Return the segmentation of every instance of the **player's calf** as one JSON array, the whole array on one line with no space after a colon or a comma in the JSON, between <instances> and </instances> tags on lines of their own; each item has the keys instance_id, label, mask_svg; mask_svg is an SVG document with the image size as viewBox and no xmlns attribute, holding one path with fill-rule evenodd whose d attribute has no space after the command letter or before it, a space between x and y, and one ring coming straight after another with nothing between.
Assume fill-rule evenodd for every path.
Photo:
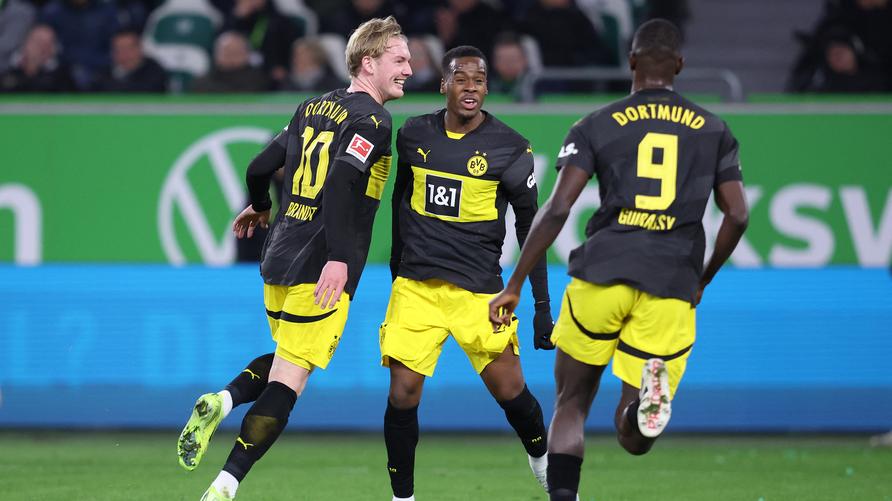
<instances>
[{"instance_id":1,"label":"player's calf","mask_svg":"<svg viewBox=\"0 0 892 501\"><path fill-rule=\"evenodd\" d=\"M642 455L649 452L657 438L667 425L671 414L671 402L669 396L668 372L663 361L659 359L651 359L646 362L642 370L642 379L640 387L636 388L626 383L623 384L623 397L617 409L615 420L618 441L623 448L632 455Z\"/></svg>"},{"instance_id":2,"label":"player's calf","mask_svg":"<svg viewBox=\"0 0 892 501\"><path fill-rule=\"evenodd\" d=\"M273 381L269 384L244 417L240 431L232 450L223 469L234 477L240 483L253 465L259 460L278 438L286 426L291 412L295 404L297 397L296 392L288 386L277 381Z\"/></svg>"},{"instance_id":3,"label":"player's calf","mask_svg":"<svg viewBox=\"0 0 892 501\"><path fill-rule=\"evenodd\" d=\"M507 419L516 432L528 454L528 462L535 477L542 487L547 490L547 483L546 479L548 462L546 457L547 447L547 432L544 425L543 413L538 402L525 385L518 396L510 400L497 402L503 409Z\"/></svg>"},{"instance_id":4,"label":"player's calf","mask_svg":"<svg viewBox=\"0 0 892 501\"><path fill-rule=\"evenodd\" d=\"M414 474L415 452L419 436L419 431L417 413L418 407L416 406L406 409L397 408L388 401L384 419L384 433L388 460L387 467L391 482L394 500L414 500Z\"/></svg>"}]
</instances>

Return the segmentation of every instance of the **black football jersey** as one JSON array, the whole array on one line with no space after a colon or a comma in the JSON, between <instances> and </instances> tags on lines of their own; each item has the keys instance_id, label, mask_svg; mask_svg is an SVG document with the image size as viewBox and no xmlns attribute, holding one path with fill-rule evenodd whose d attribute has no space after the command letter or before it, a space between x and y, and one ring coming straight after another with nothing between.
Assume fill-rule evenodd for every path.
<instances>
[{"instance_id":1,"label":"black football jersey","mask_svg":"<svg viewBox=\"0 0 892 501\"><path fill-rule=\"evenodd\" d=\"M356 248L348 263L348 280L344 291L353 296L368 256L373 222L390 169L392 126L390 114L368 94L360 92L349 93L343 88L307 100L299 106L290 123L274 140L286 147L282 202L271 230L265 242L261 260L261 273L266 283L277 285L293 285L316 282L328 258L322 204L325 193L325 182L331 168L357 168L362 174L353 187L351 206L356 228Z\"/></svg>"},{"instance_id":2,"label":"black football jersey","mask_svg":"<svg viewBox=\"0 0 892 501\"><path fill-rule=\"evenodd\" d=\"M496 293L503 287L499 262L506 230L505 217L508 201L531 195L534 205L536 194L532 152L529 141L487 112L481 125L458 140L447 137L444 123L445 109L436 113L410 118L397 133L398 179L408 177L408 185L403 194L395 193L399 207L399 234L403 245L398 274L414 280L440 279L475 293Z\"/></svg>"},{"instance_id":3,"label":"black football jersey","mask_svg":"<svg viewBox=\"0 0 892 501\"><path fill-rule=\"evenodd\" d=\"M573 164L598 178L601 206L587 223L585 243L570 253L569 272L571 276L596 284L624 283L654 295L691 301L698 285L704 261L705 239L702 219L710 193L721 183L741 179L738 144L724 121L674 92L662 89L647 89L611 104L582 118L571 128L558 155L557 168Z\"/></svg>"}]
</instances>

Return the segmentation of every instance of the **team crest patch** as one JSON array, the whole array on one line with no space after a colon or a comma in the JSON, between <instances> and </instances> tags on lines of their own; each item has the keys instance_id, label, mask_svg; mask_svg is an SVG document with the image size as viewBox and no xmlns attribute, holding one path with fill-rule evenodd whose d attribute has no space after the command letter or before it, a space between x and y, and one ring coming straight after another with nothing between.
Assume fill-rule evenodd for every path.
<instances>
[{"instance_id":1,"label":"team crest patch","mask_svg":"<svg viewBox=\"0 0 892 501\"><path fill-rule=\"evenodd\" d=\"M334 339L330 345L328 351L328 357L329 361L331 360L336 350L340 340L339 336L335 336Z\"/></svg>"},{"instance_id":2,"label":"team crest patch","mask_svg":"<svg viewBox=\"0 0 892 501\"><path fill-rule=\"evenodd\" d=\"M486 159L486 153L482 153L482 156L479 151L475 151L475 155L470 158L467 163L467 168L470 174L477 177L482 176L487 171L488 167L488 163Z\"/></svg>"},{"instance_id":3,"label":"team crest patch","mask_svg":"<svg viewBox=\"0 0 892 501\"><path fill-rule=\"evenodd\" d=\"M347 148L347 153L355 157L361 161L366 162L374 147L372 143L362 136L356 133L351 140L349 145Z\"/></svg>"}]
</instances>

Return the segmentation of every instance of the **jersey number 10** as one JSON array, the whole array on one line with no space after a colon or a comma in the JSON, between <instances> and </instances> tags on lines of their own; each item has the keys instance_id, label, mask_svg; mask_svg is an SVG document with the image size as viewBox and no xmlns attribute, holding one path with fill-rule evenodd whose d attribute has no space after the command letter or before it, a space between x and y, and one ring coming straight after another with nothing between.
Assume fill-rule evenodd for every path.
<instances>
[{"instance_id":1,"label":"jersey number 10","mask_svg":"<svg viewBox=\"0 0 892 501\"><path fill-rule=\"evenodd\" d=\"M334 131L322 131L314 137L315 132L312 127L306 126L302 134L303 143L300 162L293 176L292 194L309 199L315 199L324 183L329 165L329 148L334 136ZM321 147L318 154L318 161L314 170L310 165L313 152L317 146Z\"/></svg>"},{"instance_id":2,"label":"jersey number 10","mask_svg":"<svg viewBox=\"0 0 892 501\"><path fill-rule=\"evenodd\" d=\"M636 195L635 200L635 208L647 210L666 210L676 198L676 184L678 161L678 136L675 135L649 132L638 145L637 168L637 176L640 177L660 180L660 196ZM662 163L654 163L654 154L657 149L662 150Z\"/></svg>"}]
</instances>

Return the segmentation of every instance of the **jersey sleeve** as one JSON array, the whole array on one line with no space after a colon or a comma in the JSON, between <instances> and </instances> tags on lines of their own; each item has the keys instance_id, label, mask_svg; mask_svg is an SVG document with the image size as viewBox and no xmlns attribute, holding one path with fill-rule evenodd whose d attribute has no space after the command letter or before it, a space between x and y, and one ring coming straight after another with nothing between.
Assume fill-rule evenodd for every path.
<instances>
[{"instance_id":1,"label":"jersey sleeve","mask_svg":"<svg viewBox=\"0 0 892 501\"><path fill-rule=\"evenodd\" d=\"M404 197L409 188L412 178L411 166L406 159L407 155L404 143L403 128L397 132L397 169L394 184L391 203L392 213L392 226L391 253L390 264L392 279L396 278L401 260L404 246L400 225L401 209L401 204Z\"/></svg>"},{"instance_id":2,"label":"jersey sleeve","mask_svg":"<svg viewBox=\"0 0 892 501\"><path fill-rule=\"evenodd\" d=\"M583 120L578 122L570 129L558 154L556 165L557 171L567 165L573 165L584 170L591 177L595 172L595 156L591 140L588 133L586 125L589 121Z\"/></svg>"},{"instance_id":3,"label":"jersey sleeve","mask_svg":"<svg viewBox=\"0 0 892 501\"><path fill-rule=\"evenodd\" d=\"M257 212L262 212L270 209L272 204L269 194L270 181L275 171L284 165L287 148L287 132L282 131L270 141L267 145L250 163L246 171L246 182L249 194L249 201L253 209Z\"/></svg>"},{"instance_id":4,"label":"jersey sleeve","mask_svg":"<svg viewBox=\"0 0 892 501\"><path fill-rule=\"evenodd\" d=\"M342 161L351 165L361 172L366 172L373 163L384 154L390 152L391 132L392 125L389 117L380 117L380 119L374 115L368 115L355 121L344 133L334 156L336 161Z\"/></svg>"},{"instance_id":5,"label":"jersey sleeve","mask_svg":"<svg viewBox=\"0 0 892 501\"><path fill-rule=\"evenodd\" d=\"M739 158L739 146L738 142L731 132L729 128L725 125L719 147L719 159L716 167L715 182L716 187L721 184L728 181L742 181L742 176Z\"/></svg>"},{"instance_id":6,"label":"jersey sleeve","mask_svg":"<svg viewBox=\"0 0 892 501\"><path fill-rule=\"evenodd\" d=\"M509 167L503 172L500 182L505 190L508 194L510 199L528 192L535 187L534 165L532 149L528 142L524 142L519 148L519 152Z\"/></svg>"},{"instance_id":7,"label":"jersey sleeve","mask_svg":"<svg viewBox=\"0 0 892 501\"><path fill-rule=\"evenodd\" d=\"M289 124L284 127L285 128L275 136L272 141L287 149L288 137L288 131L290 124Z\"/></svg>"}]
</instances>

